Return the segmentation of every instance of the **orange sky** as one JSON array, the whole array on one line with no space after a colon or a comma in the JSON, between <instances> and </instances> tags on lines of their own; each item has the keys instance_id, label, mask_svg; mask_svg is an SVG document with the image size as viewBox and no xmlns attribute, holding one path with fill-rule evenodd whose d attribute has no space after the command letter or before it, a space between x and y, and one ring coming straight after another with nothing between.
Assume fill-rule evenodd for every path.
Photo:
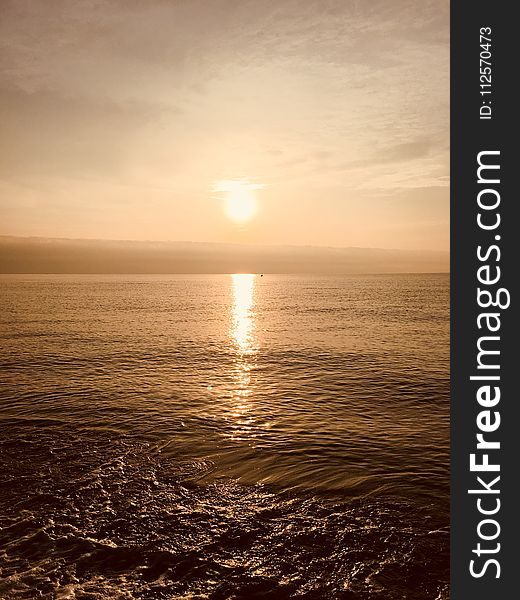
<instances>
[{"instance_id":1,"label":"orange sky","mask_svg":"<svg viewBox=\"0 0 520 600\"><path fill-rule=\"evenodd\" d=\"M121 0L16 0L3 2L0 23L0 124L3 134L0 144L0 234L30 236L376 247L443 250L449 247L449 5L448 1L256 0L125 1Z\"/></svg>"}]
</instances>

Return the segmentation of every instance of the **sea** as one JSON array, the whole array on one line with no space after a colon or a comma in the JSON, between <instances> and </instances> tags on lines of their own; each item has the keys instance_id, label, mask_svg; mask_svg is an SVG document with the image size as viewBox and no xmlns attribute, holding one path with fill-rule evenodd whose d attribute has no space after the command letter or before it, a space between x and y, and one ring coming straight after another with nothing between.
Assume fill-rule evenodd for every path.
<instances>
[{"instance_id":1,"label":"sea","mask_svg":"<svg viewBox=\"0 0 520 600\"><path fill-rule=\"evenodd\" d=\"M227 274L218 275L0 275L0 599L86 600L107 599L315 599L446 600L449 596L449 280L448 274L320 276Z\"/></svg>"}]
</instances>

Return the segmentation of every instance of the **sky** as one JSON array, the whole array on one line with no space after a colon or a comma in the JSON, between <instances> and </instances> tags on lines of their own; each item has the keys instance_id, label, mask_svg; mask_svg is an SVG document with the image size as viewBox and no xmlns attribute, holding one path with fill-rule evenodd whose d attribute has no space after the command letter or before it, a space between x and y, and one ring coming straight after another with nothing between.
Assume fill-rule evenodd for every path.
<instances>
[{"instance_id":1,"label":"sky","mask_svg":"<svg viewBox=\"0 0 520 600\"><path fill-rule=\"evenodd\" d=\"M127 240L182 241L446 250L449 246L449 3L444 0L252 0L11 0L0 0L0 235Z\"/></svg>"}]
</instances>

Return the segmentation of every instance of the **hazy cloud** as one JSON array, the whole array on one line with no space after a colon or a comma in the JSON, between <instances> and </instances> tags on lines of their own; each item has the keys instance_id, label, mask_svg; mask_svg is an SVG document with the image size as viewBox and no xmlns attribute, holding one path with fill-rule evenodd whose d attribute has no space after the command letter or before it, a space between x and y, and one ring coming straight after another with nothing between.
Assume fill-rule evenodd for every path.
<instances>
[{"instance_id":1,"label":"hazy cloud","mask_svg":"<svg viewBox=\"0 0 520 600\"><path fill-rule=\"evenodd\" d=\"M389 235L380 231L393 227L405 247L421 247L412 232L420 225L411 214L380 217L378 200L416 188L416 202L425 203L421 190L448 188L449 44L449 2L442 0L400 0L367 2L352 0L190 0L141 2L117 0L4 0L0 25L0 125L5 133L0 148L0 190L4 233L129 238L278 242L348 245L385 246ZM248 228L233 228L211 202L211 182L244 179L270 184L258 193L259 213ZM447 205L428 196L434 221L448 227ZM445 241L428 238L433 247L445 247Z\"/></svg>"}]
</instances>

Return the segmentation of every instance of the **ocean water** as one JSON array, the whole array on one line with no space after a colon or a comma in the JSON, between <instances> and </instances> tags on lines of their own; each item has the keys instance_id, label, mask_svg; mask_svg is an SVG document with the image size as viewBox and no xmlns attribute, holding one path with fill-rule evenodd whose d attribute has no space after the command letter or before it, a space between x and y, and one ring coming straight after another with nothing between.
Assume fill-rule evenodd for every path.
<instances>
[{"instance_id":1,"label":"ocean water","mask_svg":"<svg viewBox=\"0 0 520 600\"><path fill-rule=\"evenodd\" d=\"M0 276L0 598L87 599L259 598L352 599L448 599L449 559L449 279L447 275L401 275L322 277L241 274L194 276Z\"/></svg>"}]
</instances>

